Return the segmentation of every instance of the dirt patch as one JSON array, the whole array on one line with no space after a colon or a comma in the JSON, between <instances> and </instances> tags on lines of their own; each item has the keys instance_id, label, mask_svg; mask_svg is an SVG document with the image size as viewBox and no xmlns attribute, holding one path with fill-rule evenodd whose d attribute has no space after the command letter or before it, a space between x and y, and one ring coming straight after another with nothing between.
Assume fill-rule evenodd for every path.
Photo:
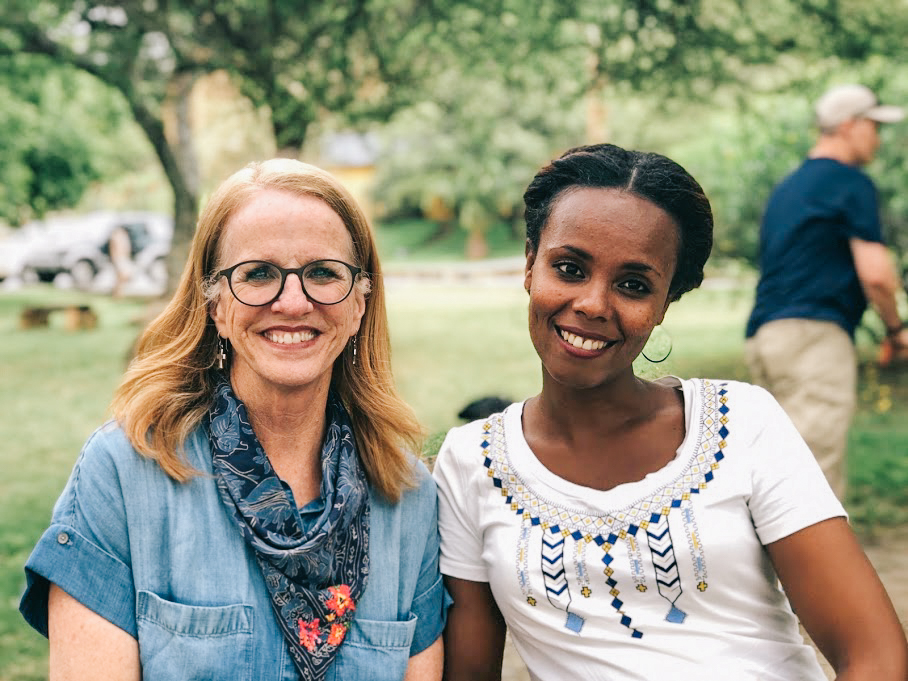
<instances>
[{"instance_id":1,"label":"dirt patch","mask_svg":"<svg viewBox=\"0 0 908 681\"><path fill-rule=\"evenodd\" d=\"M908 632L908 525L875 531L872 535L862 537L861 541L867 555L879 574L894 604L904 629ZM529 674L509 640L505 650L504 666L501 681L529 681ZM823 658L818 656L829 679L834 679L834 674Z\"/></svg>"}]
</instances>

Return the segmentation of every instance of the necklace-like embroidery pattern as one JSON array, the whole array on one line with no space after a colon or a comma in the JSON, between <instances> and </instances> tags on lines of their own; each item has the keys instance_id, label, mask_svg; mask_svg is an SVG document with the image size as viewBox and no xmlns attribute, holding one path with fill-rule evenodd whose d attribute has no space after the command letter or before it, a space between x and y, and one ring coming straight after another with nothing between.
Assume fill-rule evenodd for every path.
<instances>
[{"instance_id":1,"label":"necklace-like embroidery pattern","mask_svg":"<svg viewBox=\"0 0 908 681\"><path fill-rule=\"evenodd\" d=\"M493 485L499 489L504 502L520 519L516 556L517 578L523 597L533 608L539 603L529 576L529 542L534 527L542 530L540 559L546 601L566 614L564 627L579 634L585 619L572 610L571 581L579 585L582 597L588 598L598 586L585 570L585 546L594 542L602 551L603 574L612 606L632 637L639 638L644 634L633 625L631 616L625 612L614 570L612 550L620 541L626 545L633 588L642 593L648 590L641 546L647 544L652 560L652 569L658 593L669 605L666 621L682 624L687 615L678 603L684 592L678 568L678 557L667 519L674 509L679 509L696 580L695 588L701 593L708 588L706 562L690 497L706 489L723 459L728 433L729 412L726 383L716 384L704 379L697 382L702 406L699 429L696 445L690 459L677 477L647 497L603 516L590 515L584 511L566 508L539 496L525 484L508 457L503 416L498 413L484 424L481 448L485 466ZM566 559L565 548L569 538L574 544L573 560ZM568 580L568 566L573 568L573 579Z\"/></svg>"}]
</instances>

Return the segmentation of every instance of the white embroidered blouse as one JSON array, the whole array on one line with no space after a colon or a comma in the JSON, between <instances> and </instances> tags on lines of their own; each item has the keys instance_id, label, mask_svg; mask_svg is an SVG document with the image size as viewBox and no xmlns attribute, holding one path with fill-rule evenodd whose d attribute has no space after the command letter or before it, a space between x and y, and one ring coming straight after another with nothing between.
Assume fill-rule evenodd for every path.
<instances>
[{"instance_id":1,"label":"white embroidered blouse","mask_svg":"<svg viewBox=\"0 0 908 681\"><path fill-rule=\"evenodd\" d=\"M515 403L502 413L449 431L433 470L439 489L442 573L463 579L489 583L515 644L534 680L555 681L574 678L628 680L681 679L826 680L811 648L803 642L798 625L763 546L830 517L846 515L811 454L780 406L764 389L740 382L665 378L684 394L686 435L672 462L642 479L603 492L569 482L548 471L526 445L521 422L523 403Z\"/></svg>"}]
</instances>

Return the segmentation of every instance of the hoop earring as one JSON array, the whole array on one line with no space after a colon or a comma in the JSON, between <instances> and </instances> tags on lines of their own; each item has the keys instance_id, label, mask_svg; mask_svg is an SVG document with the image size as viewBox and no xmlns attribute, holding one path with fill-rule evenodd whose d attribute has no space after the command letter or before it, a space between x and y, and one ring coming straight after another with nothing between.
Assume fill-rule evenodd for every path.
<instances>
[{"instance_id":1,"label":"hoop earring","mask_svg":"<svg viewBox=\"0 0 908 681\"><path fill-rule=\"evenodd\" d=\"M357 336L355 335L351 337L352 353L352 366L356 366L357 350Z\"/></svg>"},{"instance_id":2,"label":"hoop earring","mask_svg":"<svg viewBox=\"0 0 908 681\"><path fill-rule=\"evenodd\" d=\"M227 359L226 348L226 342L223 338L218 335L218 347L216 355L216 359L218 364L218 369L222 371L224 367L224 363Z\"/></svg>"},{"instance_id":3,"label":"hoop earring","mask_svg":"<svg viewBox=\"0 0 908 681\"><path fill-rule=\"evenodd\" d=\"M658 359L653 359L646 355L645 351L641 351L642 356L648 361L652 363L660 363L665 361L670 355L672 351L673 347L673 343L671 337L665 329L660 326L658 328L662 329L662 333L666 335L669 341L669 347L667 352L662 358Z\"/></svg>"}]
</instances>

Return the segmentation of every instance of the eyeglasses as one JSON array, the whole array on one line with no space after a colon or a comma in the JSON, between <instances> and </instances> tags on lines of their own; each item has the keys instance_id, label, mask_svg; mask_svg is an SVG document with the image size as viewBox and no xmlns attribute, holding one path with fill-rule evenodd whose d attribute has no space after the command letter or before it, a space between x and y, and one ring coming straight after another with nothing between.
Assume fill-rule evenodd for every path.
<instances>
[{"instance_id":1,"label":"eyeglasses","mask_svg":"<svg viewBox=\"0 0 908 681\"><path fill-rule=\"evenodd\" d=\"M241 262L218 272L218 276L226 277L233 296L241 303L248 306L264 306L272 303L281 296L288 274L295 274L299 277L304 294L313 302L324 305L338 304L348 297L362 269L339 260L326 259L313 261L299 268L284 268L270 262L254 260Z\"/></svg>"}]
</instances>

